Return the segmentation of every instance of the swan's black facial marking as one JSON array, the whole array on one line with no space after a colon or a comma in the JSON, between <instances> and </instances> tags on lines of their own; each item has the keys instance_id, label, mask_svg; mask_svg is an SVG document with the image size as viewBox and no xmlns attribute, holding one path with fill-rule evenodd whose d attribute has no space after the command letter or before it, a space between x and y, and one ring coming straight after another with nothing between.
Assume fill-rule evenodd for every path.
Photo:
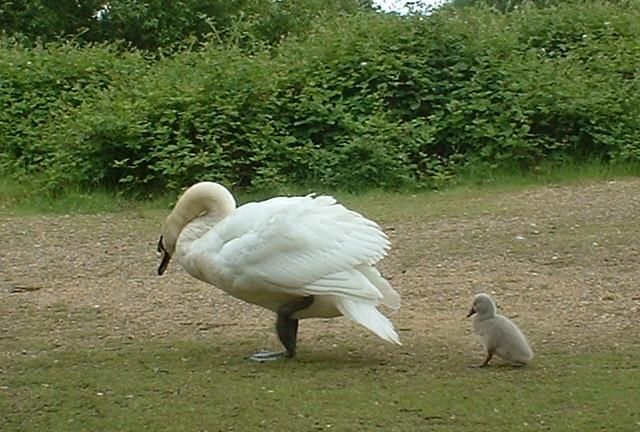
<instances>
[{"instance_id":1,"label":"swan's black facial marking","mask_svg":"<svg viewBox=\"0 0 640 432\"><path fill-rule=\"evenodd\" d=\"M158 275L162 275L166 270L170 261L171 257L170 253L165 249L163 242L163 237L161 236L159 240L157 248L158 252L162 254L161 261L157 271Z\"/></svg>"}]
</instances>

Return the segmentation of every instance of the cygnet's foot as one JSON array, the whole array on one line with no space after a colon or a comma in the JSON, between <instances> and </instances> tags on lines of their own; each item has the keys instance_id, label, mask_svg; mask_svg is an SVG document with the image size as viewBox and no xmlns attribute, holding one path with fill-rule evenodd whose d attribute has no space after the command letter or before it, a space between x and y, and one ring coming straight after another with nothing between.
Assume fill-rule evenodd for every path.
<instances>
[{"instance_id":1,"label":"cygnet's foot","mask_svg":"<svg viewBox=\"0 0 640 432\"><path fill-rule=\"evenodd\" d=\"M259 351L248 357L251 360L258 362L267 362L281 360L286 359L290 357L287 351L276 352L266 351Z\"/></svg>"},{"instance_id":2,"label":"cygnet's foot","mask_svg":"<svg viewBox=\"0 0 640 432\"><path fill-rule=\"evenodd\" d=\"M476 364L467 366L470 368L483 368L487 367L487 365L486 363L482 363L480 364Z\"/></svg>"}]
</instances>

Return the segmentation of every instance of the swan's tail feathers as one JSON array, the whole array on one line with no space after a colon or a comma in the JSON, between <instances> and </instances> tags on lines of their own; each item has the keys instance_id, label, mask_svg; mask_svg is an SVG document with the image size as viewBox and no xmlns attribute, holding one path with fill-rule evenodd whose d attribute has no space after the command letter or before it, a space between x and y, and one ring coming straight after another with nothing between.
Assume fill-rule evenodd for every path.
<instances>
[{"instance_id":1,"label":"swan's tail feathers","mask_svg":"<svg viewBox=\"0 0 640 432\"><path fill-rule=\"evenodd\" d=\"M361 266L357 269L378 289L382 296L381 303L395 310L399 309L401 300L399 294L381 274L374 266Z\"/></svg>"},{"instance_id":2,"label":"swan's tail feathers","mask_svg":"<svg viewBox=\"0 0 640 432\"><path fill-rule=\"evenodd\" d=\"M389 342L401 345L399 337L390 320L377 310L375 306L371 304L357 302L343 298L338 302L337 306L341 313L347 318L364 326L383 339Z\"/></svg>"}]
</instances>

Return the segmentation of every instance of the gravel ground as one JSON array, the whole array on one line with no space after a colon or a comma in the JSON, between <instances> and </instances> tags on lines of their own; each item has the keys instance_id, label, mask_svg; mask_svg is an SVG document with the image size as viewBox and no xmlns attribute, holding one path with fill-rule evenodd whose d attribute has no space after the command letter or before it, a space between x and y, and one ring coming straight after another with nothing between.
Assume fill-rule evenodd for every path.
<instances>
[{"instance_id":1,"label":"gravel ground","mask_svg":"<svg viewBox=\"0 0 640 432\"><path fill-rule=\"evenodd\" d=\"M404 344L399 353L410 355L428 351L445 357L452 352L468 351L480 361L480 348L465 317L474 293L482 291L492 293L502 313L514 319L527 334L536 352L620 350L640 343L640 217L640 179L551 187L538 187L512 192L490 192L469 200L469 212L459 208L449 216L394 218L383 223L393 242L392 253L382 262L382 271L403 296L403 307L392 315ZM6 356L44 353L48 351L102 346L109 343L131 343L153 339L201 339L215 345L276 346L272 313L238 301L212 287L191 278L173 261L164 277L155 276L158 262L155 247L164 212L128 212L113 214L21 217L0 216L0 238L4 249L0 257L0 343ZM301 325L299 346L314 345L316 350L337 350L341 345L369 346L392 355L399 350L368 333L365 329L341 319L304 321Z\"/></svg>"}]
</instances>

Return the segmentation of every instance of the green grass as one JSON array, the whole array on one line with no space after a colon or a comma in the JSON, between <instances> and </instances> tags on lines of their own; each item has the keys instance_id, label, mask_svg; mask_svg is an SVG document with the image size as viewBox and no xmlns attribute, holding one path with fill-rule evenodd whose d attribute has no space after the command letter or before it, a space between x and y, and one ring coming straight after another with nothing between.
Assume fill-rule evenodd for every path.
<instances>
[{"instance_id":1,"label":"green grass","mask_svg":"<svg viewBox=\"0 0 640 432\"><path fill-rule=\"evenodd\" d=\"M117 193L101 190L90 191L77 189L67 190L58 194L53 194L44 192L30 184L18 182L4 177L0 182L0 214L26 215L43 214L90 214L137 209L167 209L174 198L169 196L146 201L136 201Z\"/></svg>"},{"instance_id":2,"label":"green grass","mask_svg":"<svg viewBox=\"0 0 640 432\"><path fill-rule=\"evenodd\" d=\"M544 163L532 170L525 172L516 167L511 169L495 170L480 166L470 167L459 174L454 183L454 187L460 187L465 188L478 186L500 188L520 188L524 186L561 183L572 183L597 180L608 180L640 175L640 163L621 163L615 164L602 162L598 160L588 160L579 163L570 161L564 162Z\"/></svg>"},{"instance_id":3,"label":"green grass","mask_svg":"<svg viewBox=\"0 0 640 432\"><path fill-rule=\"evenodd\" d=\"M537 169L526 174L516 170L494 170L476 167L467 169L443 189L436 191L401 191L397 193L382 191L366 191L359 193L348 192L322 187L285 186L271 190L239 194L238 199L239 203L264 199L278 195L306 194L312 192L333 194L345 203L351 203L357 207L361 203L368 203L374 200L379 202L381 209L397 206L397 199L403 200L408 196L432 202L434 198L444 193L449 197L465 200L475 195L477 190L501 192L520 189L526 186L552 184L563 184L614 179L640 175L640 166L636 164L606 164L596 161L591 161L580 164L571 163L542 165ZM0 182L0 213L25 215L34 214L54 214L114 212L135 209L168 209L175 200L173 193L147 200L133 200L121 194L101 190L91 191L72 189L56 195L45 193L27 183L17 182L6 176ZM435 214L439 213L437 205L427 205ZM413 208L425 208L422 206L414 206Z\"/></svg>"},{"instance_id":4,"label":"green grass","mask_svg":"<svg viewBox=\"0 0 640 432\"><path fill-rule=\"evenodd\" d=\"M593 353L547 353L530 367L519 369L496 366L485 369L466 368L464 358L447 365L422 359L409 358L388 363L373 359L347 360L336 353L330 358L314 358L313 353L305 353L304 360L269 364L254 364L240 358L237 352L229 353L200 342L134 344L98 347L91 350L50 353L36 359L22 358L3 363L3 386L0 390L0 430L13 431L116 431L219 431L261 431L364 430L404 431L423 430L469 431L528 431L532 430L581 431L597 430L636 431L640 426L639 396L640 380L639 352Z\"/></svg>"}]
</instances>

